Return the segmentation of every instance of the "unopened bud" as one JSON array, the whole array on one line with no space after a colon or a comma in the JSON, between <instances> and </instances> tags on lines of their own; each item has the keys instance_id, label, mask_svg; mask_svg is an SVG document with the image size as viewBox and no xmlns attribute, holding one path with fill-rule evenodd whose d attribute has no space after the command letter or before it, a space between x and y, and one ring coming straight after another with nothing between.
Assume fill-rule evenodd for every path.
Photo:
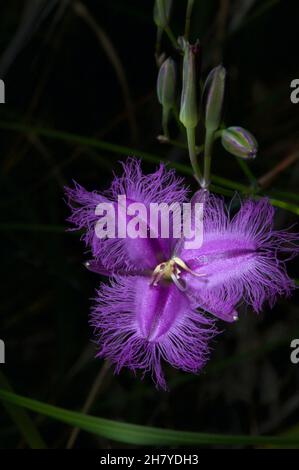
<instances>
[{"instance_id":1,"label":"unopened bud","mask_svg":"<svg viewBox=\"0 0 299 470\"><path fill-rule=\"evenodd\" d=\"M172 4L172 0L155 0L154 9L154 13L153 15L155 24L160 28L163 29L167 26L169 21L171 8Z\"/></svg>"},{"instance_id":2,"label":"unopened bud","mask_svg":"<svg viewBox=\"0 0 299 470\"><path fill-rule=\"evenodd\" d=\"M258 145L255 138L250 132L245 129L241 127L234 126L226 129L222 131L221 137L221 141L224 148L230 153L238 157L245 159L255 159L258 149Z\"/></svg>"},{"instance_id":3,"label":"unopened bud","mask_svg":"<svg viewBox=\"0 0 299 470\"><path fill-rule=\"evenodd\" d=\"M206 129L212 132L218 130L221 120L223 103L225 87L226 71L223 66L219 65L212 70L208 76L205 83L204 89L205 101L206 99L205 108L205 125Z\"/></svg>"},{"instance_id":4,"label":"unopened bud","mask_svg":"<svg viewBox=\"0 0 299 470\"><path fill-rule=\"evenodd\" d=\"M173 108L175 101L176 79L176 66L174 60L171 58L167 58L162 64L159 70L157 82L157 93L158 99L162 106L169 109Z\"/></svg>"},{"instance_id":5,"label":"unopened bud","mask_svg":"<svg viewBox=\"0 0 299 470\"><path fill-rule=\"evenodd\" d=\"M198 120L197 98L196 87L197 82L196 73L196 57L199 50L199 46L198 42L191 46L187 41L184 44L183 74L183 86L181 98L181 103L179 119L186 128L192 128L196 127Z\"/></svg>"}]
</instances>

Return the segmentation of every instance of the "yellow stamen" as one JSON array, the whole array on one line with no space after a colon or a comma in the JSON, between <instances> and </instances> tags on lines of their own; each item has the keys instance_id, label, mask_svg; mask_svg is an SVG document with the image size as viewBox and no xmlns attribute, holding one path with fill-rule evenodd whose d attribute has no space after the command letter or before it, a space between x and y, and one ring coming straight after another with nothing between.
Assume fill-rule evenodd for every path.
<instances>
[{"instance_id":1,"label":"yellow stamen","mask_svg":"<svg viewBox=\"0 0 299 470\"><path fill-rule=\"evenodd\" d=\"M198 273L189 268L183 260L178 257L174 257L169 260L161 263L157 265L152 274L151 283L152 286L157 286L161 280L168 282L174 282L177 287L181 290L185 290L186 286L185 285L180 278L181 270L183 270L197 277L203 277L207 275L203 273Z\"/></svg>"}]
</instances>

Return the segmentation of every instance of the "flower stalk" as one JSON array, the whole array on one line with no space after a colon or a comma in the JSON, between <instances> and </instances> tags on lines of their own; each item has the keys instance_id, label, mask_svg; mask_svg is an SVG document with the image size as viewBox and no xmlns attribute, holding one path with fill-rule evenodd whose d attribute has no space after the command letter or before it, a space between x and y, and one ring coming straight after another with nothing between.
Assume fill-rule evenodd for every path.
<instances>
[{"instance_id":1,"label":"flower stalk","mask_svg":"<svg viewBox=\"0 0 299 470\"><path fill-rule=\"evenodd\" d=\"M208 76L205 84L204 91L206 94L205 117L205 124L206 132L205 139L204 162L204 169L203 188L207 189L210 184L211 164L214 135L220 125L224 97L226 73L225 69L220 65L213 69Z\"/></svg>"},{"instance_id":2,"label":"flower stalk","mask_svg":"<svg viewBox=\"0 0 299 470\"><path fill-rule=\"evenodd\" d=\"M188 0L188 2L186 12L185 31L184 36L187 41L189 39L190 29L191 16L194 3L194 0Z\"/></svg>"},{"instance_id":3,"label":"flower stalk","mask_svg":"<svg viewBox=\"0 0 299 470\"><path fill-rule=\"evenodd\" d=\"M196 144L195 140L196 128L199 118L197 106L197 95L196 84L197 80L196 73L196 58L199 48L198 41L193 45L190 44L181 37L181 42L184 49L183 70L183 87L181 97L180 120L186 129L188 149L191 165L196 179L201 185L202 175L197 159Z\"/></svg>"},{"instance_id":4,"label":"flower stalk","mask_svg":"<svg viewBox=\"0 0 299 470\"><path fill-rule=\"evenodd\" d=\"M162 123L163 135L167 138L169 138L169 134L168 125L170 109L169 107L163 107L162 110Z\"/></svg>"},{"instance_id":5,"label":"flower stalk","mask_svg":"<svg viewBox=\"0 0 299 470\"><path fill-rule=\"evenodd\" d=\"M204 174L201 186L204 189L208 189L211 181L211 168L212 152L214 140L214 136L215 132L214 130L207 129L206 131L204 149Z\"/></svg>"},{"instance_id":6,"label":"flower stalk","mask_svg":"<svg viewBox=\"0 0 299 470\"><path fill-rule=\"evenodd\" d=\"M198 149L196 146L195 132L195 128L187 127L189 128L186 128L187 137L187 141L189 154L191 164L194 174L195 179L197 180L201 187L203 181L202 174L198 161L197 154L198 156Z\"/></svg>"},{"instance_id":7,"label":"flower stalk","mask_svg":"<svg viewBox=\"0 0 299 470\"><path fill-rule=\"evenodd\" d=\"M153 13L154 21L157 26L157 30L156 53L157 61L160 55L160 48L162 35L163 31L165 31L171 42L174 48L177 49L178 45L175 37L169 25L170 13L171 15L172 0L156 0L154 6L154 11Z\"/></svg>"}]
</instances>

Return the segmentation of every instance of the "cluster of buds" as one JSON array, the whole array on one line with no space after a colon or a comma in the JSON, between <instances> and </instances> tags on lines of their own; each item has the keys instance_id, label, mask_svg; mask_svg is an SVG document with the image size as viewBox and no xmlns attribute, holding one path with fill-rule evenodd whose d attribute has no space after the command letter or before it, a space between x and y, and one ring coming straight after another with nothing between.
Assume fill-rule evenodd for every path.
<instances>
[{"instance_id":1,"label":"cluster of buds","mask_svg":"<svg viewBox=\"0 0 299 470\"><path fill-rule=\"evenodd\" d=\"M167 141L169 137L168 124L172 110L186 130L188 147L190 157L195 176L203 188L208 188L210 181L211 155L214 141L220 137L223 148L229 153L237 157L248 160L255 158L258 148L256 140L250 132L238 126L225 128L222 121L222 117L226 78L226 69L221 65L214 67L205 80L202 94L200 90L199 63L200 59L200 47L198 39L194 44L190 44L187 37L179 37L176 41L176 51L183 57L182 70L182 88L180 93L177 89L176 63L171 57L165 58L164 54L159 57L163 59L159 69L157 84L157 95L162 108L162 124L164 136L159 141ZM154 11L155 23L160 31L169 31L169 24L172 1L168 0L156 0ZM197 161L196 130L201 117L205 130L204 157L204 172L201 172L199 163ZM179 112L175 112L180 101Z\"/></svg>"}]
</instances>

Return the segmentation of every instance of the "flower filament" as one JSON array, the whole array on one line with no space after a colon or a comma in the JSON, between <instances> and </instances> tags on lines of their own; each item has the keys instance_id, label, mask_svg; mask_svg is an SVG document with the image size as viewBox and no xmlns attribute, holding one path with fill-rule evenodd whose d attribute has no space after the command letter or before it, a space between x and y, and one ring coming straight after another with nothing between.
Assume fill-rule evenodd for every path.
<instances>
[{"instance_id":1,"label":"flower filament","mask_svg":"<svg viewBox=\"0 0 299 470\"><path fill-rule=\"evenodd\" d=\"M187 287L185 281L180 277L182 270L197 277L203 277L207 275L203 273L198 273L189 268L185 262L180 258L175 256L168 260L157 265L154 270L151 277L151 285L157 287L160 281L173 282L177 287L180 291L185 291Z\"/></svg>"}]
</instances>

